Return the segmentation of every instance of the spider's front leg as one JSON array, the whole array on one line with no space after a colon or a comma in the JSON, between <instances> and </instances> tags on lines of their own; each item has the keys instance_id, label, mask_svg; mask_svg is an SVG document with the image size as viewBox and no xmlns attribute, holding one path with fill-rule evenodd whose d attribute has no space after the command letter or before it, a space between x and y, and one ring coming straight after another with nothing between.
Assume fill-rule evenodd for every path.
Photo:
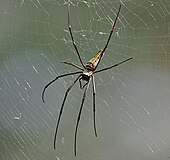
<instances>
[{"instance_id":1,"label":"spider's front leg","mask_svg":"<svg viewBox=\"0 0 170 160\"><path fill-rule=\"evenodd\" d=\"M59 125L62 113L66 100L67 97L69 92L75 84L80 77L81 79L82 74L80 74L67 90L65 93L65 95L60 109L59 116L57 122L55 133L54 138L54 150L56 147L56 141L58 130Z\"/></svg>"},{"instance_id":2,"label":"spider's front leg","mask_svg":"<svg viewBox=\"0 0 170 160\"><path fill-rule=\"evenodd\" d=\"M74 146L74 153L76 157L77 147L77 133L79 124L82 111L82 110L86 96L86 93L90 83L91 79L89 76L89 80L88 80L84 91L81 105L79 111L77 119L76 128L75 126L75 131Z\"/></svg>"}]
</instances>

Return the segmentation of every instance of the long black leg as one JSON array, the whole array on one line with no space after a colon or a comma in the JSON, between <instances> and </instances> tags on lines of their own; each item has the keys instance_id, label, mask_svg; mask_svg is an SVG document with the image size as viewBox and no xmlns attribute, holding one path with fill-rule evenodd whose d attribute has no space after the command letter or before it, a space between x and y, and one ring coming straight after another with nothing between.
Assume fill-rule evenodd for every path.
<instances>
[{"instance_id":1,"label":"long black leg","mask_svg":"<svg viewBox=\"0 0 170 160\"><path fill-rule=\"evenodd\" d=\"M68 6L68 26L71 37L73 45L75 49L79 59L84 69L85 69L85 67L80 56L79 52L74 39L72 32L70 21L70 3Z\"/></svg>"},{"instance_id":2,"label":"long black leg","mask_svg":"<svg viewBox=\"0 0 170 160\"><path fill-rule=\"evenodd\" d=\"M79 79L80 89L84 89L84 87L88 84L88 80L83 86L81 82L82 78L82 77Z\"/></svg>"},{"instance_id":3,"label":"long black leg","mask_svg":"<svg viewBox=\"0 0 170 160\"><path fill-rule=\"evenodd\" d=\"M86 85L83 96L81 106L78 114L76 126L75 131L74 144L74 153L76 157L76 150L77 146L76 148L77 140L77 135L78 127L80 120L82 110L84 102L86 95L87 90L89 86L91 79L92 78L90 78L87 85Z\"/></svg>"},{"instance_id":4,"label":"long black leg","mask_svg":"<svg viewBox=\"0 0 170 160\"><path fill-rule=\"evenodd\" d=\"M65 102L68 94L71 89L77 81L82 75L79 75L76 79L67 90L65 93L64 99L61 106L58 119L56 128L54 138L54 150L56 147L56 141L58 129L61 117Z\"/></svg>"},{"instance_id":5,"label":"long black leg","mask_svg":"<svg viewBox=\"0 0 170 160\"><path fill-rule=\"evenodd\" d=\"M44 97L46 89L59 78L67 76L76 74L81 73L83 72L79 71L78 72L74 72L66 74L60 75L58 76L47 84L44 88L42 94L42 101L45 103Z\"/></svg>"},{"instance_id":6,"label":"long black leg","mask_svg":"<svg viewBox=\"0 0 170 160\"><path fill-rule=\"evenodd\" d=\"M120 65L121 64L126 62L134 58L132 57L130 58L129 58L116 64L109 67L104 68L100 70L93 72L96 73L97 73L110 69Z\"/></svg>"},{"instance_id":7,"label":"long black leg","mask_svg":"<svg viewBox=\"0 0 170 160\"><path fill-rule=\"evenodd\" d=\"M64 61L65 62L60 62L71 66L72 66L80 70L84 71L84 69L83 69L77 65L73 63Z\"/></svg>"},{"instance_id":8,"label":"long black leg","mask_svg":"<svg viewBox=\"0 0 170 160\"><path fill-rule=\"evenodd\" d=\"M96 123L96 115L95 117L96 113L95 101L96 95L95 82L93 74L92 76L92 80L93 94L93 117L94 129L95 135L97 138L97 134Z\"/></svg>"},{"instance_id":9,"label":"long black leg","mask_svg":"<svg viewBox=\"0 0 170 160\"><path fill-rule=\"evenodd\" d=\"M113 25L109 36L106 44L103 50L103 53L105 51L108 45L113 32L118 18L121 8L121 4L120 4L116 17Z\"/></svg>"},{"instance_id":10,"label":"long black leg","mask_svg":"<svg viewBox=\"0 0 170 160\"><path fill-rule=\"evenodd\" d=\"M102 49L102 56L103 54L105 51L110 41L112 35L117 21L121 8L121 4L120 4L116 17L111 30L110 33L110 34L107 41L105 47ZM102 57L101 55L98 63L95 68L97 68L97 66L98 66L100 61L103 56Z\"/></svg>"}]
</instances>

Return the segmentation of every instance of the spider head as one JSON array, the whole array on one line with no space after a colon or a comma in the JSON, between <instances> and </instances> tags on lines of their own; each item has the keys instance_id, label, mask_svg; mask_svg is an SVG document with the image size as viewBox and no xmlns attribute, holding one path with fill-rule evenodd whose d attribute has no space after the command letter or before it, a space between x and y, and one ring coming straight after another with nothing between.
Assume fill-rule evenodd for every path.
<instances>
[{"instance_id":1,"label":"spider head","mask_svg":"<svg viewBox=\"0 0 170 160\"><path fill-rule=\"evenodd\" d=\"M82 89L89 83L90 77L94 74L92 73L94 72L90 71L87 70L83 72L83 75L82 73L80 79L79 77L80 88ZM82 82L82 81L86 81L87 82ZM84 83L84 84L83 85L83 83Z\"/></svg>"},{"instance_id":2,"label":"spider head","mask_svg":"<svg viewBox=\"0 0 170 160\"><path fill-rule=\"evenodd\" d=\"M90 77L88 75L84 74L82 74L82 80L86 81L90 81L89 80Z\"/></svg>"},{"instance_id":3,"label":"spider head","mask_svg":"<svg viewBox=\"0 0 170 160\"><path fill-rule=\"evenodd\" d=\"M92 75L92 71L88 72L90 71L85 71L81 76L81 78L79 80L81 90L82 88L83 90L85 86L89 83L90 77ZM87 82L82 82L82 81L86 81Z\"/></svg>"},{"instance_id":4,"label":"spider head","mask_svg":"<svg viewBox=\"0 0 170 160\"><path fill-rule=\"evenodd\" d=\"M82 80L87 81L89 81L90 77L93 73L92 71L87 71L89 70L85 71L82 75Z\"/></svg>"}]
</instances>

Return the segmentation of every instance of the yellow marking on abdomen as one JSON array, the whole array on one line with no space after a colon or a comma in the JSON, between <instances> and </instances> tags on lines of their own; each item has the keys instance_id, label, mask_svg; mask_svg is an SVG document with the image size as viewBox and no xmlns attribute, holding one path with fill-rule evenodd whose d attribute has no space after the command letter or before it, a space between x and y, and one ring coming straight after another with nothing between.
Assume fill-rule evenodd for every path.
<instances>
[{"instance_id":1,"label":"yellow marking on abdomen","mask_svg":"<svg viewBox=\"0 0 170 160\"><path fill-rule=\"evenodd\" d=\"M102 53L103 50L101 50L91 59L90 59L88 63L93 63L99 58Z\"/></svg>"}]
</instances>

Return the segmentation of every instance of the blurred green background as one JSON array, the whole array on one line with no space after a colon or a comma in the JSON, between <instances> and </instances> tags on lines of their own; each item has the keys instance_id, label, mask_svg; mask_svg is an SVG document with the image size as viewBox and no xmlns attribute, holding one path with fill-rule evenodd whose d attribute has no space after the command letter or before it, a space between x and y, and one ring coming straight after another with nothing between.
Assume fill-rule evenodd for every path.
<instances>
[{"instance_id":1,"label":"blurred green background","mask_svg":"<svg viewBox=\"0 0 170 160\"><path fill-rule=\"evenodd\" d=\"M41 0L0 0L0 37L0 160L48 160L86 159L93 160L163 160L170 158L170 74L170 4L168 0L132 0L128 1L94 0L85 1ZM89 89L83 110L78 132L77 145L77 158L74 157L73 148L74 133L76 120L82 97L83 90L80 89L78 84L74 87L68 97L62 117L59 129L57 143L57 149L53 150L53 138L59 111L65 91L77 76L72 76L58 80L55 84L48 88L45 98L47 102L44 104L41 99L42 90L44 86L58 75L75 71L75 68L59 63L63 61L73 62L80 65L69 35L67 21L68 3L70 3L71 11L71 23L77 46L84 62L85 63L97 53L105 44L109 34L120 3L122 7L113 36L103 59L99 66L101 68L111 65L130 57L134 59L118 67L95 75L97 96L96 98L98 138L95 138L93 130L92 103L92 90Z\"/></svg>"}]
</instances>

